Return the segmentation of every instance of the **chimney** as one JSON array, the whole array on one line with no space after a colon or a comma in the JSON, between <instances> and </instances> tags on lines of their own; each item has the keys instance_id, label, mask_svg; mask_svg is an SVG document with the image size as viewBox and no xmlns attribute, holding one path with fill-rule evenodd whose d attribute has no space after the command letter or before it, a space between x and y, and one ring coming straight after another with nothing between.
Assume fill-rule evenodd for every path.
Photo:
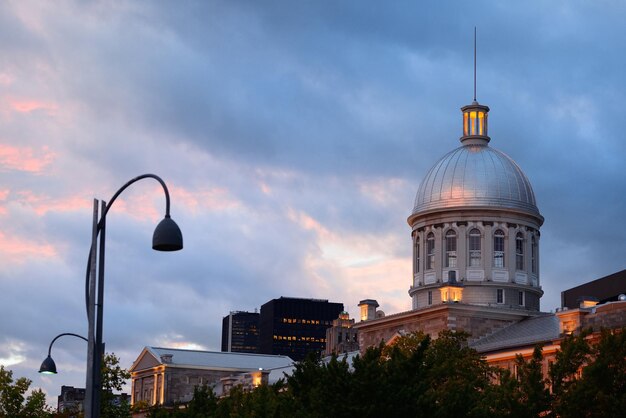
<instances>
[{"instance_id":1,"label":"chimney","mask_svg":"<svg viewBox=\"0 0 626 418\"><path fill-rule=\"evenodd\" d=\"M379 305L377 301L372 299L366 299L359 302L358 306L360 307L360 313L361 321L366 321L371 320L376 318L376 309Z\"/></svg>"}]
</instances>

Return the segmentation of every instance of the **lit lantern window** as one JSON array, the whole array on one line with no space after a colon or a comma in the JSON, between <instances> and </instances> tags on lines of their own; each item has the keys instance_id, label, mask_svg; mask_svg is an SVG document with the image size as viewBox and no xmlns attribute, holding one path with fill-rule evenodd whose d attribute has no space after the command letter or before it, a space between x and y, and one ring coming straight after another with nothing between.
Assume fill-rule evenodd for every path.
<instances>
[{"instance_id":1,"label":"lit lantern window","mask_svg":"<svg viewBox=\"0 0 626 418\"><path fill-rule=\"evenodd\" d=\"M468 137L484 137L482 139L489 141L488 135L487 122L489 107L474 102L473 104L466 106L462 108L463 116L463 136L462 141L466 139L471 139Z\"/></svg>"}]
</instances>

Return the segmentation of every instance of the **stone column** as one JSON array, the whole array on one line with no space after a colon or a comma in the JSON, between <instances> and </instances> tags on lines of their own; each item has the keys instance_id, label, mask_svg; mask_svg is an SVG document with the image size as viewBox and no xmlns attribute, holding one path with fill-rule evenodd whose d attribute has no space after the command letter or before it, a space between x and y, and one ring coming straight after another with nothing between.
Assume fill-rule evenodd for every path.
<instances>
[{"instance_id":1,"label":"stone column","mask_svg":"<svg viewBox=\"0 0 626 418\"><path fill-rule=\"evenodd\" d=\"M468 244L467 230L468 230L466 221L458 224L458 232L457 247L457 265L458 275L457 280L466 279L466 271L468 264L468 257L467 242Z\"/></svg>"},{"instance_id":2,"label":"stone column","mask_svg":"<svg viewBox=\"0 0 626 418\"><path fill-rule=\"evenodd\" d=\"M443 230L442 225L435 225L432 232L434 233L435 241L435 246L434 269L435 273L437 282L442 282L443 266L444 265L443 260L444 256L443 247L442 232Z\"/></svg>"},{"instance_id":3,"label":"stone column","mask_svg":"<svg viewBox=\"0 0 626 418\"><path fill-rule=\"evenodd\" d=\"M509 263L504 265L507 267L508 265L509 278L509 282L515 282L516 264L516 230L514 224L508 224L508 235L505 239L505 246L506 256L505 263Z\"/></svg>"},{"instance_id":4,"label":"stone column","mask_svg":"<svg viewBox=\"0 0 626 418\"><path fill-rule=\"evenodd\" d=\"M493 232L494 230L492 222L482 222L483 230L483 235L481 238L481 245L482 265L484 269L485 273L485 280L489 281L493 281L492 271L493 263Z\"/></svg>"}]
</instances>

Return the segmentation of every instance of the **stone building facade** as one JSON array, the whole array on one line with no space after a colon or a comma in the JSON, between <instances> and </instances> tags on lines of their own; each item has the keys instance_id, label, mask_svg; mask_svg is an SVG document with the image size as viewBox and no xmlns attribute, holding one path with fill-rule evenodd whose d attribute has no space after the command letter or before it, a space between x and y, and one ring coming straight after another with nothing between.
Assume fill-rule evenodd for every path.
<instances>
[{"instance_id":1,"label":"stone building facade","mask_svg":"<svg viewBox=\"0 0 626 418\"><path fill-rule=\"evenodd\" d=\"M192 400L195 387L205 385L212 387L219 395L223 390L223 386L228 385L235 381L245 382L249 381L258 385L268 378L270 372L290 368L293 363L292 359L286 356L220 352L151 347L145 347L130 369L132 385L131 398L132 405L143 401L147 406L157 404L167 406Z\"/></svg>"}]
</instances>

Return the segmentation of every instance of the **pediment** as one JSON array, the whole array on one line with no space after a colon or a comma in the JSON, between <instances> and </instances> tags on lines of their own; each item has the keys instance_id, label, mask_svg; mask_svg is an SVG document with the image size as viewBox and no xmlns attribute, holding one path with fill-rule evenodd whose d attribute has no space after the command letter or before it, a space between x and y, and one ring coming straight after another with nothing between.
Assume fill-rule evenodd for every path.
<instances>
[{"instance_id":1,"label":"pediment","mask_svg":"<svg viewBox=\"0 0 626 418\"><path fill-rule=\"evenodd\" d=\"M131 372L135 372L152 368L160 365L161 363L159 359L158 359L145 347L142 351L129 370Z\"/></svg>"}]
</instances>

